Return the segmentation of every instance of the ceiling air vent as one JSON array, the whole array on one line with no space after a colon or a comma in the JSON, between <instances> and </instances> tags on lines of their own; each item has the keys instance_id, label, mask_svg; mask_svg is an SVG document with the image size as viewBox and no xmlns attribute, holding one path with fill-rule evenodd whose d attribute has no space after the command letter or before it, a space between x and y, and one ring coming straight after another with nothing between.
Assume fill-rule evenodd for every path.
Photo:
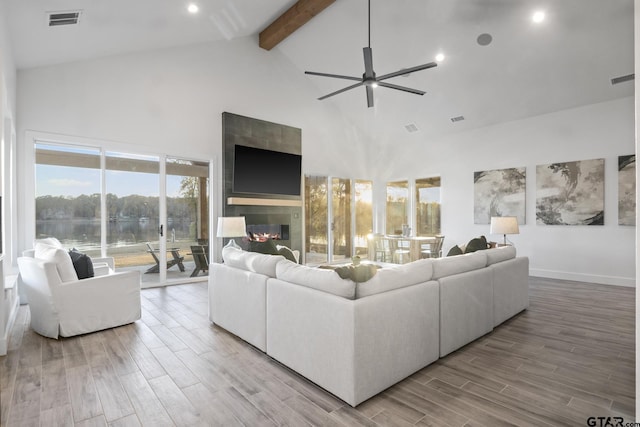
<instances>
[{"instance_id":1,"label":"ceiling air vent","mask_svg":"<svg viewBox=\"0 0 640 427\"><path fill-rule=\"evenodd\" d=\"M630 74L626 75L617 77L611 79L611 84L614 85L625 82L629 81L634 80L635 76L635 74Z\"/></svg>"},{"instance_id":2,"label":"ceiling air vent","mask_svg":"<svg viewBox=\"0 0 640 427\"><path fill-rule=\"evenodd\" d=\"M458 117L454 117L450 118L451 122L453 123L465 120L464 116L456 116Z\"/></svg>"},{"instance_id":3,"label":"ceiling air vent","mask_svg":"<svg viewBox=\"0 0 640 427\"><path fill-rule=\"evenodd\" d=\"M77 10L75 11L53 12L48 12L48 25L49 27L70 25L74 25L78 24L80 19L81 11Z\"/></svg>"},{"instance_id":4,"label":"ceiling air vent","mask_svg":"<svg viewBox=\"0 0 640 427\"><path fill-rule=\"evenodd\" d=\"M417 126L413 123L412 123L405 125L405 130L406 128L407 132L412 133L416 132L419 130Z\"/></svg>"}]
</instances>

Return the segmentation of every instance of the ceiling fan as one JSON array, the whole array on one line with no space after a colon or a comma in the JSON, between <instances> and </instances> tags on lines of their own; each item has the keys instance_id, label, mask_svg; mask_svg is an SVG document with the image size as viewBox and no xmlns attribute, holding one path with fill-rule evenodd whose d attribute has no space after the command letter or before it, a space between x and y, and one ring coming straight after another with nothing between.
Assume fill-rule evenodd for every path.
<instances>
[{"instance_id":1,"label":"ceiling fan","mask_svg":"<svg viewBox=\"0 0 640 427\"><path fill-rule=\"evenodd\" d=\"M367 103L368 107L374 107L373 88L380 86L403 91L419 95L425 95L424 91L419 90L397 85L383 82L383 80L438 66L434 61L426 64L404 69L377 77L373 69L372 52L370 40L371 13L370 0L368 0L368 47L363 47L365 71L362 78L342 75L305 71L305 74L358 81L358 83L352 85L318 98L319 101L363 85L366 87Z\"/></svg>"}]
</instances>

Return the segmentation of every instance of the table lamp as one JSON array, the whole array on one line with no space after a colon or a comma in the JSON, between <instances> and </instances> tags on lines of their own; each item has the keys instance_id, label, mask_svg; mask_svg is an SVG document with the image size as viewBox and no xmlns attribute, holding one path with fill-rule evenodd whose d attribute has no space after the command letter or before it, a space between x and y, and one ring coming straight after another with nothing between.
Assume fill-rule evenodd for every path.
<instances>
[{"instance_id":1,"label":"table lamp","mask_svg":"<svg viewBox=\"0 0 640 427\"><path fill-rule=\"evenodd\" d=\"M517 217L513 216L506 216L504 217L491 217L490 230L490 234L503 234L504 238L504 245L507 246L506 234L519 234L519 229L517 219Z\"/></svg>"},{"instance_id":2,"label":"table lamp","mask_svg":"<svg viewBox=\"0 0 640 427\"><path fill-rule=\"evenodd\" d=\"M241 249L234 239L236 237L242 237L246 236L246 226L245 217L219 217L218 220L217 233L217 237L222 238L231 238L226 246Z\"/></svg>"}]
</instances>

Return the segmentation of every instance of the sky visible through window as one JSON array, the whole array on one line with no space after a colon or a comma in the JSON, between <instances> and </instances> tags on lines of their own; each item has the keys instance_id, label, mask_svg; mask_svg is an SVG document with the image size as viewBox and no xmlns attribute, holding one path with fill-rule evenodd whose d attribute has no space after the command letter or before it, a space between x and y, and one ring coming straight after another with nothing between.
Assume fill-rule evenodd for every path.
<instances>
[{"instance_id":1,"label":"sky visible through window","mask_svg":"<svg viewBox=\"0 0 640 427\"><path fill-rule=\"evenodd\" d=\"M36 164L36 197L49 196L59 196L75 198L81 195L89 195L101 192L100 169L41 164ZM121 197L129 195L140 195L152 197L159 197L159 174L106 170L107 192ZM100 151L96 149L66 145L51 145L44 143L36 143L37 150L79 154L99 157ZM167 175L167 197L179 197L181 176ZM119 158L158 161L158 158L149 156L109 152L105 155L114 158Z\"/></svg>"},{"instance_id":2,"label":"sky visible through window","mask_svg":"<svg viewBox=\"0 0 640 427\"><path fill-rule=\"evenodd\" d=\"M43 165L36 165L36 197L47 196L58 196L75 197L100 193L100 171L96 169ZM113 193L120 197L134 194L155 197L159 196L159 179L157 174L117 171L106 171L107 192ZM183 177L168 175L167 180L167 197L179 197L180 183Z\"/></svg>"}]
</instances>

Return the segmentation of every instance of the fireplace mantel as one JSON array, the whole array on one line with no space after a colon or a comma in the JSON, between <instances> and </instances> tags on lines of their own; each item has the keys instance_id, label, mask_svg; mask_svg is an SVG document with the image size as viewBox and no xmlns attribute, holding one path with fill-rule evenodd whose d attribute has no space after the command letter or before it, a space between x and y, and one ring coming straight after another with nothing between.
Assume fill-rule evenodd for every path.
<instances>
[{"instance_id":1,"label":"fireplace mantel","mask_svg":"<svg viewBox=\"0 0 640 427\"><path fill-rule=\"evenodd\" d=\"M244 206L278 206L301 207L302 205L302 200L275 199L254 198L232 197L227 197L227 205Z\"/></svg>"}]
</instances>

